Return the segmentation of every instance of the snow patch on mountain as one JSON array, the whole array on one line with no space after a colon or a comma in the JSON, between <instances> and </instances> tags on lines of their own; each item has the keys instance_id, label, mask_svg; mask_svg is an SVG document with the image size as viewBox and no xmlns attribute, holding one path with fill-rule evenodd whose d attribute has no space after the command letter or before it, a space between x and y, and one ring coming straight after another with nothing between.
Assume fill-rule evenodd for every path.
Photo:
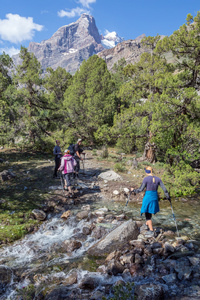
<instances>
[{"instance_id":1,"label":"snow patch on mountain","mask_svg":"<svg viewBox=\"0 0 200 300\"><path fill-rule=\"evenodd\" d=\"M117 33L115 31L111 32L110 33L107 29L106 31L106 35L103 38L101 42L102 45L107 49L113 48L114 47L119 43L125 40L124 39L124 38L119 37Z\"/></svg>"}]
</instances>

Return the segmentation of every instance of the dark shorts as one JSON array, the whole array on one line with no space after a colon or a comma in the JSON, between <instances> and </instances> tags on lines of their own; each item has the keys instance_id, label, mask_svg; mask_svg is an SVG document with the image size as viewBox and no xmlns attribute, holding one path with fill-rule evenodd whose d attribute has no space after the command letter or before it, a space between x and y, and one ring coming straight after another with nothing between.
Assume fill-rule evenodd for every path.
<instances>
[{"instance_id":1,"label":"dark shorts","mask_svg":"<svg viewBox=\"0 0 200 300\"><path fill-rule=\"evenodd\" d=\"M71 186L71 184L72 186L71 181L73 177L73 173L66 173L68 174L64 174L64 178L67 182L67 187Z\"/></svg>"}]
</instances>

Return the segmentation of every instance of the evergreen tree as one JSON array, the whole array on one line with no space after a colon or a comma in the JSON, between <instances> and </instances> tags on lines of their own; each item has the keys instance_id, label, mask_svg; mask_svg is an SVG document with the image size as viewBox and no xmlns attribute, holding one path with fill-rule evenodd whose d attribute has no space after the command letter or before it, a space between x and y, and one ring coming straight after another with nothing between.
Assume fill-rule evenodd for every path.
<instances>
[{"instance_id":1,"label":"evergreen tree","mask_svg":"<svg viewBox=\"0 0 200 300\"><path fill-rule=\"evenodd\" d=\"M66 122L73 132L76 127L76 135L83 137L89 141L93 142L99 137L94 135L98 129L103 125L112 126L114 113L116 109L116 106L114 93L114 85L104 60L95 55L83 62L79 70L74 75L72 83L66 91L65 95L64 106L66 113Z\"/></svg>"},{"instance_id":2,"label":"evergreen tree","mask_svg":"<svg viewBox=\"0 0 200 300\"><path fill-rule=\"evenodd\" d=\"M42 140L45 135L49 135L48 129L51 122L49 115L49 110L52 110L45 96L44 88L43 87L42 72L40 64L37 60L36 57L25 48L21 46L20 57L22 61L17 68L17 72L15 78L15 82L17 86L18 100L20 105L19 109L19 113L21 117L20 124L20 135L26 137L26 141L36 144L36 142L42 143Z\"/></svg>"}]
</instances>

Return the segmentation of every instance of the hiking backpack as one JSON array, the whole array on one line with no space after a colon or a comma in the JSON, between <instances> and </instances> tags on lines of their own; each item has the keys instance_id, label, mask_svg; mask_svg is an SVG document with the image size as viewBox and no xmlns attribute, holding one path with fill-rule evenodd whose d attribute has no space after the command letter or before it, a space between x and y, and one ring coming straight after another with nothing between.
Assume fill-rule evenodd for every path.
<instances>
[{"instance_id":1,"label":"hiking backpack","mask_svg":"<svg viewBox=\"0 0 200 300\"><path fill-rule=\"evenodd\" d=\"M68 148L69 151L70 149L70 155L74 156L75 152L75 144L70 144Z\"/></svg>"}]
</instances>

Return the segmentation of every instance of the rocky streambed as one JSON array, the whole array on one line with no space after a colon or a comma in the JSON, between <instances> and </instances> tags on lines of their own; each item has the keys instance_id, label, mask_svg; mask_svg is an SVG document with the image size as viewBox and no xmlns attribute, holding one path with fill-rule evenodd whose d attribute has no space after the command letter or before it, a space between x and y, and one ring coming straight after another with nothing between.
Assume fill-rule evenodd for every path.
<instances>
[{"instance_id":1,"label":"rocky streambed","mask_svg":"<svg viewBox=\"0 0 200 300\"><path fill-rule=\"evenodd\" d=\"M53 300L64 299L108 299L112 297L116 299L162 299L200 299L200 259L199 242L197 234L197 227L193 229L191 220L185 216L181 218L176 214L181 237L177 237L173 220L166 202L161 205L161 213L154 219L155 229L154 236L150 235L139 213L141 198L132 199L127 208L125 206L127 195L123 188L126 183L113 179L109 180L100 178L87 168L84 175L79 181L77 188L75 202L62 196L62 192L59 188L59 183L53 188L58 191L44 206L42 212L34 212L44 221L38 230L9 246L3 246L0 250L0 299L37 299ZM188 235L183 223L185 218L189 228ZM173 205L177 204L174 200Z\"/></svg>"}]
</instances>

